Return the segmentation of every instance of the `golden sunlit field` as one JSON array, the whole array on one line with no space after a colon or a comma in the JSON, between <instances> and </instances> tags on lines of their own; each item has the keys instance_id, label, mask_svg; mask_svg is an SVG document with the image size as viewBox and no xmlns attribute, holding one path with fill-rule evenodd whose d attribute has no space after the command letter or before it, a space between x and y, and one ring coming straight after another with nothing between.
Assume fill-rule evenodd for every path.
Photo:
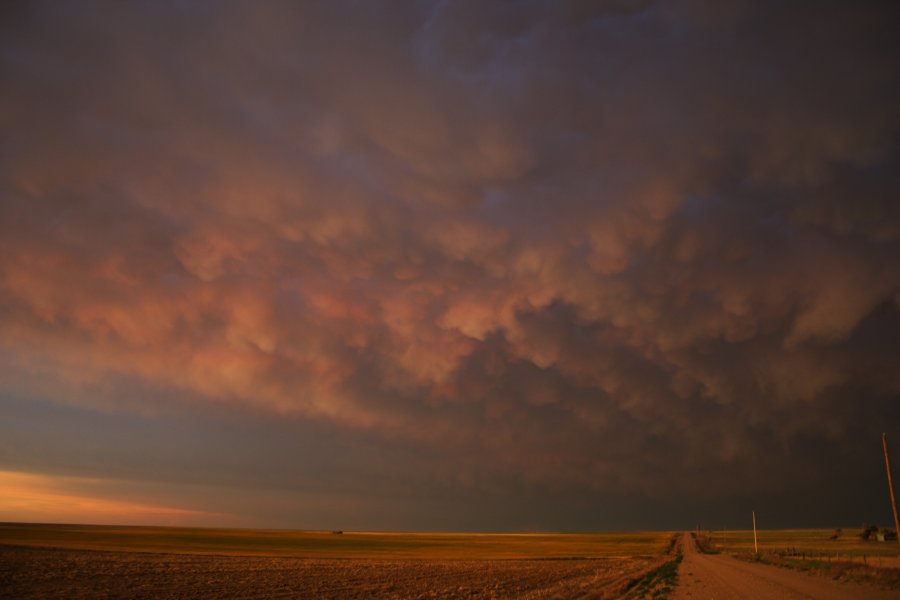
<instances>
[{"instance_id":1,"label":"golden sunlit field","mask_svg":"<svg viewBox=\"0 0 900 600\"><path fill-rule=\"evenodd\" d=\"M617 534L481 534L353 532L27 524L0 524L0 591L17 598L157 597L275 598L290 597L343 598L539 598L577 597L610 598L664 597L676 586L679 556L673 543L680 534L661 532ZM858 529L759 530L760 558L753 558L753 531L706 531L699 538L708 552L731 554L795 569L825 572L829 579L844 579L895 589L900 547L896 542L862 541ZM848 570L847 561L858 565Z\"/></svg>"},{"instance_id":2,"label":"golden sunlit field","mask_svg":"<svg viewBox=\"0 0 900 600\"><path fill-rule=\"evenodd\" d=\"M886 559L900 559L900 544L895 541L880 542L873 539L865 541L860 538L861 528L819 529L759 530L757 534L760 554L804 554L808 556L829 556L844 559L851 557L882 557ZM710 546L717 550L736 554L754 552L753 530L724 531L720 530L704 532L711 542Z\"/></svg>"},{"instance_id":3,"label":"golden sunlit field","mask_svg":"<svg viewBox=\"0 0 900 600\"><path fill-rule=\"evenodd\" d=\"M665 552L673 533L661 532L621 534L493 534L405 533L300 531L280 530L184 528L24 524L0 524L0 543L73 549L191 554L246 555L310 558L361 559L419 559L446 560L610 558L659 555Z\"/></svg>"},{"instance_id":4,"label":"golden sunlit field","mask_svg":"<svg viewBox=\"0 0 900 600\"><path fill-rule=\"evenodd\" d=\"M308 597L341 598L513 597L530 598L567 597L589 594L595 597L618 597L656 580L653 574L671 560L672 533L594 534L468 534L328 532L5 524L0 526L0 585L16 597L92 597L100 594L118 597Z\"/></svg>"}]
</instances>

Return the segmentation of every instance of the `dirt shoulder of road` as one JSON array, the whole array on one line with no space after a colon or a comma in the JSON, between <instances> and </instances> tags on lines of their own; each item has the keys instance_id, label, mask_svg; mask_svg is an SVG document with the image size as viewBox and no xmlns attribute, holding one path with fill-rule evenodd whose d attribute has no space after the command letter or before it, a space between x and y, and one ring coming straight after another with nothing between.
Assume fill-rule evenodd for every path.
<instances>
[{"instance_id":1,"label":"dirt shoulder of road","mask_svg":"<svg viewBox=\"0 0 900 600\"><path fill-rule=\"evenodd\" d=\"M625 589L622 597L628 600L643 598L652 598L656 599L669 598L677 586L679 568L683 558L680 540L673 538L673 543L668 553L671 558L639 579L633 580Z\"/></svg>"}]
</instances>

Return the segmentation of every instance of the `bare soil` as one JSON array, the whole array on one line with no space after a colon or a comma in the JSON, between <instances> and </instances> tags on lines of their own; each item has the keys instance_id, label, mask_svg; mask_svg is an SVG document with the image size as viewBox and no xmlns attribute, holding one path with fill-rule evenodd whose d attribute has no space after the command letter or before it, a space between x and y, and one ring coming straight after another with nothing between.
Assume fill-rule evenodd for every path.
<instances>
[{"instance_id":1,"label":"bare soil","mask_svg":"<svg viewBox=\"0 0 900 600\"><path fill-rule=\"evenodd\" d=\"M79 550L0 545L0 598L154 598L165 599L201 597L227 599L246 598L535 598L619 598L639 580L672 558L668 556L620 558L557 560L404 560L312 559L278 557L172 554Z\"/></svg>"}]
</instances>

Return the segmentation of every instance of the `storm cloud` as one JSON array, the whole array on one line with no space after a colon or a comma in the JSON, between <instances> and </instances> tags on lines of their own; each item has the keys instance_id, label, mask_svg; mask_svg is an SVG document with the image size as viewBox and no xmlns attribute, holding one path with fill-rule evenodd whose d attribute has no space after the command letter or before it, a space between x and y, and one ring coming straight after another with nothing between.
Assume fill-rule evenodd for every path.
<instances>
[{"instance_id":1,"label":"storm cloud","mask_svg":"<svg viewBox=\"0 0 900 600\"><path fill-rule=\"evenodd\" d=\"M900 99L898 14L889 2L622 2L230 2L30 3L3 9L0 63L0 406L4 419L0 469L43 476L108 478L107 498L134 485L171 489L169 496L127 500L174 511L228 514L228 523L366 528L511 529L681 527L685 518L739 519L751 504L782 525L886 520L878 435L900 424ZM224 487L258 503L184 491L190 483ZM285 502L297 494L318 494L315 502Z\"/></svg>"}]
</instances>

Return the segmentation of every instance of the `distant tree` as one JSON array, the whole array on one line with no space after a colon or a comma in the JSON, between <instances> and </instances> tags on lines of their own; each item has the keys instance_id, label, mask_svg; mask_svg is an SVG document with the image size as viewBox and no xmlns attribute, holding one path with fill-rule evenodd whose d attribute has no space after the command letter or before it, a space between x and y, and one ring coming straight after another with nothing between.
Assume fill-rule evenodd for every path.
<instances>
[{"instance_id":1,"label":"distant tree","mask_svg":"<svg viewBox=\"0 0 900 600\"><path fill-rule=\"evenodd\" d=\"M860 538L865 541L869 540L872 536L878 532L878 527L873 525L874 526L868 526L864 524L864 529L860 534Z\"/></svg>"}]
</instances>

